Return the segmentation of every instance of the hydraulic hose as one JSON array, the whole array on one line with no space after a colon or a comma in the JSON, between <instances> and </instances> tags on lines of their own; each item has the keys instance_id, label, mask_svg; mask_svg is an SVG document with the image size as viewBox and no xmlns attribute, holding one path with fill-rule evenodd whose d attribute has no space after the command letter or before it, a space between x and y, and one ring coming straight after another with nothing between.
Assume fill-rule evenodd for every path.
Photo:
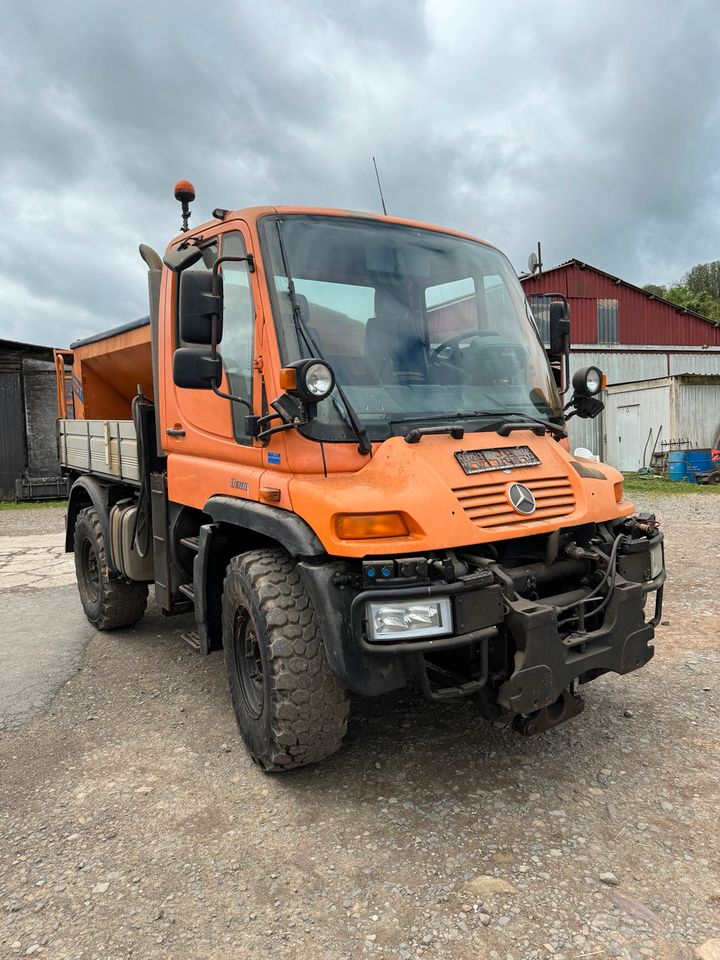
<instances>
[{"instance_id":1,"label":"hydraulic hose","mask_svg":"<svg viewBox=\"0 0 720 960\"><path fill-rule=\"evenodd\" d=\"M600 605L591 611L592 616L602 611L609 601L613 591L616 572L616 560L620 543L626 539L625 534L619 534L615 539L609 556L607 569L601 580L593 590L581 600L568 605L556 608L558 615L594 600L600 600L600 592L607 583L608 590Z\"/></svg>"}]
</instances>

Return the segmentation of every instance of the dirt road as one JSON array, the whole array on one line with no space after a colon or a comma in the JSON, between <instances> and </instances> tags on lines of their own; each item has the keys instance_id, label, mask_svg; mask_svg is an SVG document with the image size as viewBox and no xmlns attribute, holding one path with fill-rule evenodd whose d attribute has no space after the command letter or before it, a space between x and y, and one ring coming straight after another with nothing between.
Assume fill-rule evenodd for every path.
<instances>
[{"instance_id":1,"label":"dirt road","mask_svg":"<svg viewBox=\"0 0 720 960\"><path fill-rule=\"evenodd\" d=\"M137 628L83 638L74 588L41 581L19 583L2 571L8 543L20 531L28 549L51 552L61 536L61 513L38 510L37 533L0 513L0 598L4 625L0 653L55 625L61 650L73 639L76 651L52 682L57 688L49 707L0 738L0 956L46 956L54 958L323 958L491 958L497 960L608 958L692 958L696 947L720 935L720 663L718 570L720 566L720 497L683 496L641 503L662 515L667 538L670 583L654 661L634 676L604 678L586 689L587 708L580 717L542 737L526 740L486 725L469 705L431 705L404 695L355 703L346 748L324 765L280 777L266 777L248 760L233 724L221 655L201 660L178 639L188 623L148 615ZM44 674L30 651L25 675Z\"/></svg>"}]
</instances>

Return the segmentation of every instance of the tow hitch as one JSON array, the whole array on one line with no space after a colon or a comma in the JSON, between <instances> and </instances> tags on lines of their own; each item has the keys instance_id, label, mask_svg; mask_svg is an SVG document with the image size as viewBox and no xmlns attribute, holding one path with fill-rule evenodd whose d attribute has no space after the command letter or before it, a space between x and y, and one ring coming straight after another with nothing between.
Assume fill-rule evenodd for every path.
<instances>
[{"instance_id":1,"label":"tow hitch","mask_svg":"<svg viewBox=\"0 0 720 960\"><path fill-rule=\"evenodd\" d=\"M569 689L562 692L554 702L530 714L516 716L513 722L514 730L525 736L531 736L545 731L577 715L583 711L585 706L584 700Z\"/></svg>"}]
</instances>

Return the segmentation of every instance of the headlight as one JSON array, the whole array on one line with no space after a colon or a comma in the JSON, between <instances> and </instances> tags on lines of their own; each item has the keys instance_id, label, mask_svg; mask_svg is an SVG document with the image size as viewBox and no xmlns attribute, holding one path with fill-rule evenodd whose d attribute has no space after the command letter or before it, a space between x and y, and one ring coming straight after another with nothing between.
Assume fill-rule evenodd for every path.
<instances>
[{"instance_id":1,"label":"headlight","mask_svg":"<svg viewBox=\"0 0 720 960\"><path fill-rule=\"evenodd\" d=\"M280 386L288 392L307 402L318 402L327 397L334 390L335 382L334 373L328 364L317 358L311 358L295 361L280 371Z\"/></svg>"},{"instance_id":2,"label":"headlight","mask_svg":"<svg viewBox=\"0 0 720 960\"><path fill-rule=\"evenodd\" d=\"M605 385L606 379L604 375L598 367L592 366L577 370L573 376L572 381L574 392L580 396L593 396L601 392Z\"/></svg>"},{"instance_id":3,"label":"headlight","mask_svg":"<svg viewBox=\"0 0 720 960\"><path fill-rule=\"evenodd\" d=\"M650 554L650 574L649 579L652 580L659 576L663 569L663 548L662 543L657 543L656 545L652 546L649 552Z\"/></svg>"},{"instance_id":4,"label":"headlight","mask_svg":"<svg viewBox=\"0 0 720 960\"><path fill-rule=\"evenodd\" d=\"M305 387L307 392L318 399L322 399L328 395L332 391L334 384L334 380L332 372L328 366L321 362L316 362L309 365L304 372Z\"/></svg>"},{"instance_id":5,"label":"headlight","mask_svg":"<svg viewBox=\"0 0 720 960\"><path fill-rule=\"evenodd\" d=\"M448 597L438 597L431 600L410 600L394 602L367 602L366 607L367 626L369 639L377 641L408 640L451 634L453 626L450 601Z\"/></svg>"}]
</instances>

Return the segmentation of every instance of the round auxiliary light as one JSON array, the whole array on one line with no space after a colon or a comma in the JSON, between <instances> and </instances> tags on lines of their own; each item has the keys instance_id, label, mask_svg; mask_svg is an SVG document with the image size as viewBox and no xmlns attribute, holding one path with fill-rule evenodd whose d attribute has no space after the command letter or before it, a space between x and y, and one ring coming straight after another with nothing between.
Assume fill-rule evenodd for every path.
<instances>
[{"instance_id":1,"label":"round auxiliary light","mask_svg":"<svg viewBox=\"0 0 720 960\"><path fill-rule=\"evenodd\" d=\"M575 392L582 396L593 396L601 392L604 386L605 379L600 369L595 366L589 366L578 370L573 376L572 383Z\"/></svg>"},{"instance_id":2,"label":"round auxiliary light","mask_svg":"<svg viewBox=\"0 0 720 960\"><path fill-rule=\"evenodd\" d=\"M321 362L313 362L307 366L303 372L304 386L307 394L317 400L321 400L328 396L332 391L334 387L334 377L330 368L325 364Z\"/></svg>"}]
</instances>

